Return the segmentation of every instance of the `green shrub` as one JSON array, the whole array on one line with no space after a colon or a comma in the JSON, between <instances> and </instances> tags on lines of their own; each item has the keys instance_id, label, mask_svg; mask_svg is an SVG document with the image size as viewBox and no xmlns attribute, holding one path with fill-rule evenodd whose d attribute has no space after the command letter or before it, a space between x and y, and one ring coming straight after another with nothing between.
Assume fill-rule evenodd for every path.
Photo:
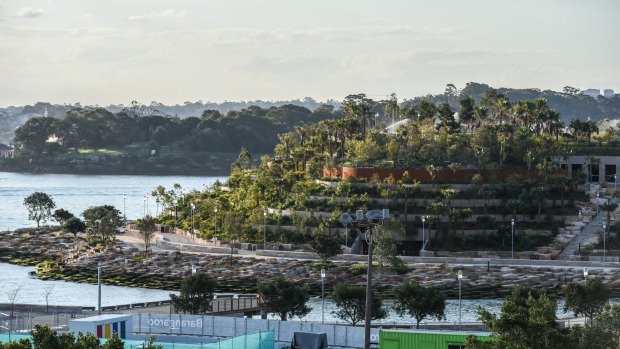
<instances>
[{"instance_id":1,"label":"green shrub","mask_svg":"<svg viewBox=\"0 0 620 349\"><path fill-rule=\"evenodd\" d=\"M349 269L349 273L354 276L357 275L361 275L367 273L367 268L365 264L360 263L350 266Z\"/></svg>"}]
</instances>

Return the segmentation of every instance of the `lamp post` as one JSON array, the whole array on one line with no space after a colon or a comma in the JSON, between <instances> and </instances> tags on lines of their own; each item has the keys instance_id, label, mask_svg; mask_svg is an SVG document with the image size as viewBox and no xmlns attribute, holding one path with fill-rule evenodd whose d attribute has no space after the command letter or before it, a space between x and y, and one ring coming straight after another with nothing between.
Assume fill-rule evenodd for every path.
<instances>
[{"instance_id":1,"label":"lamp post","mask_svg":"<svg viewBox=\"0 0 620 349\"><path fill-rule=\"evenodd\" d=\"M599 193L597 190L596 195L596 202L597 212L597 216L598 218L599 210L599 203L598 201L599 197Z\"/></svg>"},{"instance_id":2,"label":"lamp post","mask_svg":"<svg viewBox=\"0 0 620 349\"><path fill-rule=\"evenodd\" d=\"M366 240L368 244L368 255L367 278L367 284L365 306L365 324L364 349L370 349L370 334L371 312L371 302L372 280L372 254L374 241L373 238L372 228L376 228L378 225L382 225L385 219L389 218L389 209L384 209L382 210L377 210L369 211L364 218L364 212L361 210L356 211L356 216L359 227L366 231Z\"/></svg>"},{"instance_id":3,"label":"lamp post","mask_svg":"<svg viewBox=\"0 0 620 349\"><path fill-rule=\"evenodd\" d=\"M322 288L322 324L324 324L325 303L324 292L324 280L326 276L326 271L325 269L321 269L321 275L320 273L321 278Z\"/></svg>"},{"instance_id":4,"label":"lamp post","mask_svg":"<svg viewBox=\"0 0 620 349\"><path fill-rule=\"evenodd\" d=\"M422 233L423 231L422 244L422 251L425 251L425 220L426 220L424 216L422 218L423 228Z\"/></svg>"},{"instance_id":5,"label":"lamp post","mask_svg":"<svg viewBox=\"0 0 620 349\"><path fill-rule=\"evenodd\" d=\"M264 209L263 216L264 214L264 239L263 250L266 251L266 221L267 213L268 213L267 209Z\"/></svg>"},{"instance_id":6,"label":"lamp post","mask_svg":"<svg viewBox=\"0 0 620 349\"><path fill-rule=\"evenodd\" d=\"M458 327L460 331L461 329L461 311L462 307L461 306L461 284L463 276L463 274L462 270L459 270L458 273L459 291L459 325Z\"/></svg>"},{"instance_id":7,"label":"lamp post","mask_svg":"<svg viewBox=\"0 0 620 349\"><path fill-rule=\"evenodd\" d=\"M588 272L588 268L586 266L583 271L584 279L584 281L587 281Z\"/></svg>"},{"instance_id":8,"label":"lamp post","mask_svg":"<svg viewBox=\"0 0 620 349\"><path fill-rule=\"evenodd\" d=\"M514 217L511 221L512 229L512 241L511 254L511 258L514 259L514 232L515 222Z\"/></svg>"},{"instance_id":9,"label":"lamp post","mask_svg":"<svg viewBox=\"0 0 620 349\"><path fill-rule=\"evenodd\" d=\"M235 240L231 238L230 243L230 249L231 247L230 254L230 268L232 271L233 265L233 254L234 244Z\"/></svg>"},{"instance_id":10,"label":"lamp post","mask_svg":"<svg viewBox=\"0 0 620 349\"><path fill-rule=\"evenodd\" d=\"M218 209L216 205L214 208L214 242L217 241L217 217Z\"/></svg>"},{"instance_id":11,"label":"lamp post","mask_svg":"<svg viewBox=\"0 0 620 349\"><path fill-rule=\"evenodd\" d=\"M195 206L193 202L190 204L191 208L191 217L192 225L191 223L192 235L192 241L194 241L194 212Z\"/></svg>"},{"instance_id":12,"label":"lamp post","mask_svg":"<svg viewBox=\"0 0 620 349\"><path fill-rule=\"evenodd\" d=\"M101 274L102 270L101 263L98 263L98 315L101 315L101 282L102 282L101 278Z\"/></svg>"},{"instance_id":13,"label":"lamp post","mask_svg":"<svg viewBox=\"0 0 620 349\"><path fill-rule=\"evenodd\" d=\"M146 203L147 199L146 196L144 196L143 201L143 218L146 217Z\"/></svg>"},{"instance_id":14,"label":"lamp post","mask_svg":"<svg viewBox=\"0 0 620 349\"><path fill-rule=\"evenodd\" d=\"M604 245L603 248L604 256L603 261L606 262L606 230L607 226L606 223L603 223L603 241Z\"/></svg>"},{"instance_id":15,"label":"lamp post","mask_svg":"<svg viewBox=\"0 0 620 349\"><path fill-rule=\"evenodd\" d=\"M175 223L174 221L175 232L176 234L176 226L178 219L177 203L177 199L174 199L173 202L173 204L175 208Z\"/></svg>"},{"instance_id":16,"label":"lamp post","mask_svg":"<svg viewBox=\"0 0 620 349\"><path fill-rule=\"evenodd\" d=\"M617 174L614 174L614 192L616 191L617 187Z\"/></svg>"},{"instance_id":17,"label":"lamp post","mask_svg":"<svg viewBox=\"0 0 620 349\"><path fill-rule=\"evenodd\" d=\"M124 223L126 226L126 197L124 193L123 195L123 213Z\"/></svg>"}]
</instances>

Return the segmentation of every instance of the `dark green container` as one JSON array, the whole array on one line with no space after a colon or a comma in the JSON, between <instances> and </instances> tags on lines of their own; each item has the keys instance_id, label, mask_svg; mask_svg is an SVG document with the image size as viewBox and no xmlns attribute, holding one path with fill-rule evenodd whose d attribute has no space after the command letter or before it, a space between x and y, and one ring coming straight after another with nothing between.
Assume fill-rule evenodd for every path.
<instances>
[{"instance_id":1,"label":"dark green container","mask_svg":"<svg viewBox=\"0 0 620 349\"><path fill-rule=\"evenodd\" d=\"M431 330L380 330L379 335L379 349L463 349L466 337L471 334L475 335L479 340L483 341L490 340L490 332L445 331Z\"/></svg>"}]
</instances>

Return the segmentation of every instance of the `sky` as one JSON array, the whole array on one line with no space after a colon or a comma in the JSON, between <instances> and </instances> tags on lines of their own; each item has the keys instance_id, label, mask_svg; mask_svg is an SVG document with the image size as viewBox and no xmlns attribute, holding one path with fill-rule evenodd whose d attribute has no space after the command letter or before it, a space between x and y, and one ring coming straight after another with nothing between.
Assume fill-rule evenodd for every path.
<instances>
[{"instance_id":1,"label":"sky","mask_svg":"<svg viewBox=\"0 0 620 349\"><path fill-rule=\"evenodd\" d=\"M620 0L518 0L427 0L140 0L1 0L0 5L0 107L27 105L42 102L91 105L127 104L133 100L145 103L181 104L185 102L268 101L313 98L318 101L341 100L349 94L364 93L377 101L392 93L400 99L443 92L448 83L461 89L469 82L486 83L493 87L536 88L561 91L564 86L620 90Z\"/></svg>"}]
</instances>

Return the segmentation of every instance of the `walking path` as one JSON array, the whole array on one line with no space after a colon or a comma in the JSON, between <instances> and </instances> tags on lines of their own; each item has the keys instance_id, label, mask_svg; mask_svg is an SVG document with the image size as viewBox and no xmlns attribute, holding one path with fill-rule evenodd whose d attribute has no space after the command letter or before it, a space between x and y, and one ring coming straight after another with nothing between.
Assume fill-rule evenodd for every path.
<instances>
[{"instance_id":1,"label":"walking path","mask_svg":"<svg viewBox=\"0 0 620 349\"><path fill-rule=\"evenodd\" d=\"M596 234L600 233L602 230L602 225L605 220L606 216L605 212L599 212L591 221L587 223L577 236L566 246L562 252L558 257L559 260L571 260L571 256L580 255L581 246L586 244L590 240L596 238Z\"/></svg>"}]
</instances>

